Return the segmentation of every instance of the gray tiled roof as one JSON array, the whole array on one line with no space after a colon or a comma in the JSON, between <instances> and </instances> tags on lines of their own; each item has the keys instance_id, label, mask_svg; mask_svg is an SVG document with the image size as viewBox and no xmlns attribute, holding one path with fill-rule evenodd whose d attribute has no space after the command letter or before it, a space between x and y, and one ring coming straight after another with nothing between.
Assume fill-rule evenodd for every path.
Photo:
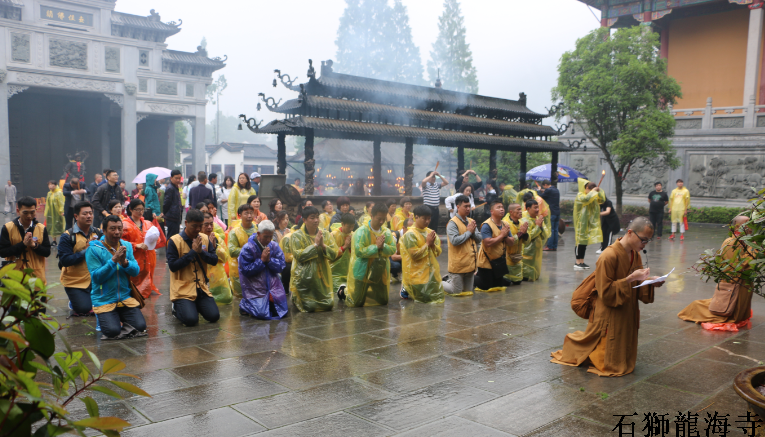
<instances>
[{"instance_id":1,"label":"gray tiled roof","mask_svg":"<svg viewBox=\"0 0 765 437\"><path fill-rule=\"evenodd\" d=\"M222 147L231 152L239 152L243 150L245 158L256 159L276 159L276 151L263 144L238 143L222 142L218 145L205 145L206 152L211 154ZM184 153L190 153L191 149L185 149L181 151L189 150L190 151Z\"/></svg>"},{"instance_id":2,"label":"gray tiled roof","mask_svg":"<svg viewBox=\"0 0 765 437\"><path fill-rule=\"evenodd\" d=\"M217 68L223 68L225 65L223 61L211 59L207 57L199 55L195 53L172 50L163 50L163 59L171 62L198 65Z\"/></svg>"},{"instance_id":3,"label":"gray tiled roof","mask_svg":"<svg viewBox=\"0 0 765 437\"><path fill-rule=\"evenodd\" d=\"M22 0L0 0L0 4L3 4L12 6L20 8L24 8L24 4Z\"/></svg>"},{"instance_id":4,"label":"gray tiled roof","mask_svg":"<svg viewBox=\"0 0 765 437\"><path fill-rule=\"evenodd\" d=\"M153 20L151 20L147 17L113 11L111 16L113 25L117 25L134 27L152 30L165 32L171 35L180 32L180 28L179 27Z\"/></svg>"}]
</instances>

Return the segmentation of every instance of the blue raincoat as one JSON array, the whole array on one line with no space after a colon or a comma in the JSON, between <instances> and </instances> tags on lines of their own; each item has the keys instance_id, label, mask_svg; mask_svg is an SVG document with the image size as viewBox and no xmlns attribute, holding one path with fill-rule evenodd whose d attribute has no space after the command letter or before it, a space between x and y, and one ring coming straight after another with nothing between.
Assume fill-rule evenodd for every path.
<instances>
[{"instance_id":1,"label":"blue raincoat","mask_svg":"<svg viewBox=\"0 0 765 437\"><path fill-rule=\"evenodd\" d=\"M155 184L157 176L156 174L149 173L146 177L146 182L144 190L144 199L145 207L147 210L149 209L158 216L162 213L160 206L159 198Z\"/></svg>"},{"instance_id":2,"label":"blue raincoat","mask_svg":"<svg viewBox=\"0 0 765 437\"><path fill-rule=\"evenodd\" d=\"M270 320L283 318L288 313L288 301L279 275L286 265L283 251L275 241L271 241L268 245L270 249L270 261L265 265L261 258L263 249L257 238L256 232L248 240L242 249L238 259L242 298L240 302L240 309L259 319ZM270 312L269 296L272 298L276 315Z\"/></svg>"}]
</instances>

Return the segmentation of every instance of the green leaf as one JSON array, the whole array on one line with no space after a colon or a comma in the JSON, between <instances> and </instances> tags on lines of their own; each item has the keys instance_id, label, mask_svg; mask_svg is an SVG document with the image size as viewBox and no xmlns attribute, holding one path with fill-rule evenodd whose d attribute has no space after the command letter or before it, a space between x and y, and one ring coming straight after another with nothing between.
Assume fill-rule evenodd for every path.
<instances>
[{"instance_id":1,"label":"green leaf","mask_svg":"<svg viewBox=\"0 0 765 437\"><path fill-rule=\"evenodd\" d=\"M13 270L14 269L16 264L14 263L12 263L0 268L0 278L1 278L5 277L8 272Z\"/></svg>"},{"instance_id":2,"label":"green leaf","mask_svg":"<svg viewBox=\"0 0 765 437\"><path fill-rule=\"evenodd\" d=\"M31 302L32 301L30 293L26 290L22 288L18 288L0 287L0 291L2 291L4 296L9 295L17 297L27 302Z\"/></svg>"},{"instance_id":3,"label":"green leaf","mask_svg":"<svg viewBox=\"0 0 765 437\"><path fill-rule=\"evenodd\" d=\"M34 376L29 372L20 371L16 373L17 378L23 383L27 390L29 394L35 398L41 398L41 393L37 385L34 381L31 376Z\"/></svg>"},{"instance_id":4,"label":"green leaf","mask_svg":"<svg viewBox=\"0 0 765 437\"><path fill-rule=\"evenodd\" d=\"M120 431L126 427L132 426L130 424L122 419L115 417L91 417L72 423L76 426L82 426L102 430L115 430Z\"/></svg>"},{"instance_id":5,"label":"green leaf","mask_svg":"<svg viewBox=\"0 0 765 437\"><path fill-rule=\"evenodd\" d=\"M101 371L101 365L100 361L97 357L96 355L91 352L86 348L83 348L83 349L90 359L94 364L99 371Z\"/></svg>"},{"instance_id":6,"label":"green leaf","mask_svg":"<svg viewBox=\"0 0 765 437\"><path fill-rule=\"evenodd\" d=\"M0 332L0 338L4 338L11 341L24 347L29 346L29 342L25 340L22 336L16 333L12 332Z\"/></svg>"},{"instance_id":7,"label":"green leaf","mask_svg":"<svg viewBox=\"0 0 765 437\"><path fill-rule=\"evenodd\" d=\"M119 375L129 377L136 379L143 379L135 375L131 374L116 372L115 375Z\"/></svg>"},{"instance_id":8,"label":"green leaf","mask_svg":"<svg viewBox=\"0 0 765 437\"><path fill-rule=\"evenodd\" d=\"M116 359L111 358L106 360L103 364L103 373L105 374L114 373L118 372L126 367L124 362Z\"/></svg>"},{"instance_id":9,"label":"green leaf","mask_svg":"<svg viewBox=\"0 0 765 437\"><path fill-rule=\"evenodd\" d=\"M90 417L98 417L99 415L99 409L98 405L94 399L88 396L80 399L85 403L86 407L87 410Z\"/></svg>"},{"instance_id":10,"label":"green leaf","mask_svg":"<svg viewBox=\"0 0 765 437\"><path fill-rule=\"evenodd\" d=\"M122 399L122 398L119 394L108 388L98 385L91 385L88 389L88 390L92 390L100 392L117 399Z\"/></svg>"},{"instance_id":11,"label":"green leaf","mask_svg":"<svg viewBox=\"0 0 765 437\"><path fill-rule=\"evenodd\" d=\"M140 388L132 384L125 382L119 381L109 380L111 383L124 390L137 395L147 397L152 397L149 394Z\"/></svg>"},{"instance_id":12,"label":"green leaf","mask_svg":"<svg viewBox=\"0 0 765 437\"><path fill-rule=\"evenodd\" d=\"M32 318L22 321L25 337L29 342L31 348L42 355L47 360L55 351L55 342L53 334L48 329L39 319Z\"/></svg>"},{"instance_id":13,"label":"green leaf","mask_svg":"<svg viewBox=\"0 0 765 437\"><path fill-rule=\"evenodd\" d=\"M120 435L118 431L112 430L102 430L102 433L107 437L120 437Z\"/></svg>"}]
</instances>

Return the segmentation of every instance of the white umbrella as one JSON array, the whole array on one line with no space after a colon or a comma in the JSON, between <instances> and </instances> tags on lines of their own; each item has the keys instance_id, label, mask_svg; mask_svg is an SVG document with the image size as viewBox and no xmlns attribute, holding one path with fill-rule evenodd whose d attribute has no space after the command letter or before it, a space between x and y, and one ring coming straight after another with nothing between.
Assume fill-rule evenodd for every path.
<instances>
[{"instance_id":1,"label":"white umbrella","mask_svg":"<svg viewBox=\"0 0 765 437\"><path fill-rule=\"evenodd\" d=\"M134 178L133 183L137 183L146 184L146 176L149 174L156 174L158 180L169 178L171 174L171 170L166 168L160 167L153 167L142 171Z\"/></svg>"}]
</instances>

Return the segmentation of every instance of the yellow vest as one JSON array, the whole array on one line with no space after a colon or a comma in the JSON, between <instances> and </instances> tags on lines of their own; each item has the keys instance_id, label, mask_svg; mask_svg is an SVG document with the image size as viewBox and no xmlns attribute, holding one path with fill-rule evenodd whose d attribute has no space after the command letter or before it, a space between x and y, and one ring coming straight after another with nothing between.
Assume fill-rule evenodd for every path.
<instances>
[{"instance_id":1,"label":"yellow vest","mask_svg":"<svg viewBox=\"0 0 765 437\"><path fill-rule=\"evenodd\" d=\"M175 301L179 299L187 299L195 302L197 295L196 288L201 288L208 296L212 297L205 279L205 275L208 275L208 264L201 260L201 258L197 258L196 262L191 263L182 269L178 271L170 273L170 297L171 301ZM170 238L174 243L177 249L179 259L187 254L192 249L183 239L179 233ZM203 245L209 245L209 241L208 236L200 233ZM201 264L202 271L198 270Z\"/></svg>"},{"instance_id":2,"label":"yellow vest","mask_svg":"<svg viewBox=\"0 0 765 437\"><path fill-rule=\"evenodd\" d=\"M505 242L502 241L489 247L482 243L478 258L478 267L486 269L491 269L490 260L495 260L505 255ZM490 218L483 222L483 224L488 224L492 231L492 238L496 238L500 234L500 230Z\"/></svg>"},{"instance_id":3,"label":"yellow vest","mask_svg":"<svg viewBox=\"0 0 765 437\"><path fill-rule=\"evenodd\" d=\"M41 280L46 286L47 284L45 273L46 267L46 258L35 253L33 249L26 247L22 255L18 258L11 256L6 259L11 263L16 262L15 270L33 269L35 277ZM23 238L19 231L15 219L5 224L11 244L14 245L21 243ZM38 238L38 244L42 244L44 236L45 225L38 223L34 227L32 236Z\"/></svg>"},{"instance_id":4,"label":"yellow vest","mask_svg":"<svg viewBox=\"0 0 765 437\"><path fill-rule=\"evenodd\" d=\"M452 245L451 241L447 237L448 249L448 273L468 273L476 271L476 261L477 251L476 242L471 238L464 243L458 246ZM457 226L460 234L466 233L466 225L460 220L457 214L451 219Z\"/></svg>"},{"instance_id":5,"label":"yellow vest","mask_svg":"<svg viewBox=\"0 0 765 437\"><path fill-rule=\"evenodd\" d=\"M91 285L91 277L85 260L74 266L61 268L60 281L63 287L76 288L84 289ZM75 234L71 228L65 232L69 235L70 239L73 239L75 243L72 249L73 253L78 253L84 250L89 244L91 237L95 236L97 240L98 235L95 232L89 233L87 237L81 234Z\"/></svg>"},{"instance_id":6,"label":"yellow vest","mask_svg":"<svg viewBox=\"0 0 765 437\"><path fill-rule=\"evenodd\" d=\"M514 262L512 259L512 255L522 254L524 245L522 241L518 237L518 225L512 222L508 215L503 220L504 223L509 226L512 234L516 236L516 240L514 244L506 246L507 263L510 267L518 264L522 261Z\"/></svg>"}]
</instances>

